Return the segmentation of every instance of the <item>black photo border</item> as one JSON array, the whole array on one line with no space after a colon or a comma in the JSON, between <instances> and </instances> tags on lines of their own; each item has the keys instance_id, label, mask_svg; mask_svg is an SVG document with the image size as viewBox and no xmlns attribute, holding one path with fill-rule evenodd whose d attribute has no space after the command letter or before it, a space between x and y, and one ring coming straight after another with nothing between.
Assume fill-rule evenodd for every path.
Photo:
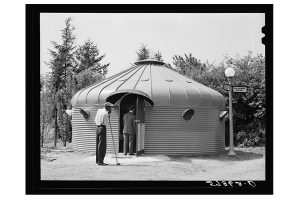
<instances>
[{"instance_id":1,"label":"black photo border","mask_svg":"<svg viewBox=\"0 0 300 200\"><path fill-rule=\"evenodd\" d=\"M86 5L80 4L74 5L58 4L60 5L34 4L25 4L26 14L26 194L273 194L273 4L225 4L213 5L207 4L203 5L199 4L154 4L144 5L121 4L111 5L107 4L91 5ZM220 186L214 187L205 181L47 181L41 180L40 169L40 141L38 136L40 131L39 123L40 99L40 84L40 13L265 13L265 27L263 31L265 35L263 41L265 45L266 67L266 127L267 131L266 142L266 163L265 167L266 181L255 181L256 187L247 186L237 187Z\"/></svg>"}]
</instances>

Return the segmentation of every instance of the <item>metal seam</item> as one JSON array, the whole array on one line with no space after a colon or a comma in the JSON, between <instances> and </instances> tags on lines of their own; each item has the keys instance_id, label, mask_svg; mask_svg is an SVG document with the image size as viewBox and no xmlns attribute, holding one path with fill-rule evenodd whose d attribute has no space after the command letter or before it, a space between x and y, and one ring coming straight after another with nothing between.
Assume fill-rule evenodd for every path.
<instances>
[{"instance_id":1,"label":"metal seam","mask_svg":"<svg viewBox=\"0 0 300 200\"><path fill-rule=\"evenodd\" d=\"M127 81L123 81L116 89L116 91L126 82L134 75L143 67L139 66L138 65L138 70L136 70L136 71L132 73L133 74L129 76L126 80Z\"/></svg>"},{"instance_id":2,"label":"metal seam","mask_svg":"<svg viewBox=\"0 0 300 200\"><path fill-rule=\"evenodd\" d=\"M147 66L145 64L144 69L139 78L138 79L138 80L134 86L133 90L134 88L134 91L137 85L140 80L140 79L142 76Z\"/></svg>"},{"instance_id":3,"label":"metal seam","mask_svg":"<svg viewBox=\"0 0 300 200\"><path fill-rule=\"evenodd\" d=\"M109 77L106 79L105 79L98 84L93 86L91 86L90 90L87 92L86 97L85 103L87 104L87 97L91 90L105 83L106 83L111 80L115 78L116 78L123 73L125 73L131 69L130 67L129 69L127 69L110 77ZM86 88L87 89L90 87Z\"/></svg>"},{"instance_id":4,"label":"metal seam","mask_svg":"<svg viewBox=\"0 0 300 200\"><path fill-rule=\"evenodd\" d=\"M100 103L99 98L101 94L102 91L107 87L118 80L117 78L116 80L115 80L109 84L105 86L99 91L98 98L97 97L98 100L99 105ZM132 70L125 74L119 77L120 78L124 77L125 76L136 69L138 66L134 67L129 69L133 69Z\"/></svg>"},{"instance_id":5,"label":"metal seam","mask_svg":"<svg viewBox=\"0 0 300 200\"><path fill-rule=\"evenodd\" d=\"M200 96L201 96L202 100L202 102L204 98L202 97L204 97L201 91L196 87L192 84L190 85L197 91ZM188 78L179 73L177 73L177 74L181 75L177 77L181 77L179 78L184 81L186 80L183 80ZM171 69L172 73L176 73L172 70ZM192 81L193 82L197 82L195 81L191 79ZM185 79L182 78L183 76L184 78Z\"/></svg>"},{"instance_id":6,"label":"metal seam","mask_svg":"<svg viewBox=\"0 0 300 200\"><path fill-rule=\"evenodd\" d=\"M158 73L161 78L163 82L163 84L164 82L167 87L169 92L169 103L171 106L171 93L170 88L166 82L166 80L165 82L162 76L159 72L158 70Z\"/></svg>"},{"instance_id":7,"label":"metal seam","mask_svg":"<svg viewBox=\"0 0 300 200\"><path fill-rule=\"evenodd\" d=\"M75 105L79 104L78 103L78 98L80 94L84 91L89 88L91 88L91 90L96 87L98 87L98 86L111 80L121 74L131 69L126 69L128 70L123 71L112 76L105 79L99 83L96 83L83 88L79 91L76 93L79 93L77 99L76 98L76 103ZM86 96L86 98L85 102L87 102L87 96L90 91L89 91Z\"/></svg>"},{"instance_id":8,"label":"metal seam","mask_svg":"<svg viewBox=\"0 0 300 200\"><path fill-rule=\"evenodd\" d=\"M189 103L189 99L187 91L183 85L183 84L176 83L178 84L176 85L180 85L182 87L186 94L187 100L188 104ZM172 75L171 76L175 79L179 80L178 79L175 75L172 74L172 73L168 73ZM166 71L167 68L165 67L164 71ZM167 69L170 71L173 71L169 69ZM176 78L174 78L174 77L175 77Z\"/></svg>"}]
</instances>

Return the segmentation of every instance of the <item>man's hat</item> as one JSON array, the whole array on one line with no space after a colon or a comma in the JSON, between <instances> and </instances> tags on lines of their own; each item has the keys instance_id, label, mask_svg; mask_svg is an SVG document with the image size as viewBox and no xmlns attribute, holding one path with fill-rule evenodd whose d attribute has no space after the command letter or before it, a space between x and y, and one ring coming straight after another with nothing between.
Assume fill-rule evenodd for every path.
<instances>
[{"instance_id":1,"label":"man's hat","mask_svg":"<svg viewBox=\"0 0 300 200\"><path fill-rule=\"evenodd\" d=\"M107 102L103 105L106 107L113 107L115 105L111 104L113 103Z\"/></svg>"},{"instance_id":2,"label":"man's hat","mask_svg":"<svg viewBox=\"0 0 300 200\"><path fill-rule=\"evenodd\" d=\"M134 106L132 105L130 105L129 108L129 110L133 111L134 110Z\"/></svg>"}]
</instances>

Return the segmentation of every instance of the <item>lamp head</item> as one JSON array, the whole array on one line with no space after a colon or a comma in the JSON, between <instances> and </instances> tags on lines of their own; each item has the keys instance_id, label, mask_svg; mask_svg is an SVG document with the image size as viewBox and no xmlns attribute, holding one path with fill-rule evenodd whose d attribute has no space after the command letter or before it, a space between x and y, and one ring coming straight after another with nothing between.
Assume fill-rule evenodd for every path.
<instances>
[{"instance_id":1,"label":"lamp head","mask_svg":"<svg viewBox=\"0 0 300 200\"><path fill-rule=\"evenodd\" d=\"M229 78L234 76L235 74L235 70L232 68L230 67L225 70L225 75Z\"/></svg>"}]
</instances>

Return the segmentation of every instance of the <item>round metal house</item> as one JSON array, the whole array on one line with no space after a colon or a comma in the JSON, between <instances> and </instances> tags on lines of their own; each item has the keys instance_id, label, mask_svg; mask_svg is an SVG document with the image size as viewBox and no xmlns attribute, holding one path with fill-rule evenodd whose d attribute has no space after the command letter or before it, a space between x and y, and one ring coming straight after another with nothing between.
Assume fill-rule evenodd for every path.
<instances>
[{"instance_id":1,"label":"round metal house","mask_svg":"<svg viewBox=\"0 0 300 200\"><path fill-rule=\"evenodd\" d=\"M218 92L178 73L164 66L163 62L152 60L144 60L132 64L132 67L115 75L105 79L101 82L82 89L75 94L72 99L72 116L73 146L76 150L95 151L95 127L94 120L97 109L101 108L104 103L108 101L114 104L111 115L111 128L108 126L107 139L107 152L113 152L113 144L111 131L114 137L114 143L119 152L123 151L122 140L123 116L129 105L134 105L136 118L137 128L136 147L135 151L138 153L142 151L146 154L163 154L167 155L192 154L203 154L216 153L224 150L225 124L220 115L225 109L225 98Z\"/></svg>"}]
</instances>

